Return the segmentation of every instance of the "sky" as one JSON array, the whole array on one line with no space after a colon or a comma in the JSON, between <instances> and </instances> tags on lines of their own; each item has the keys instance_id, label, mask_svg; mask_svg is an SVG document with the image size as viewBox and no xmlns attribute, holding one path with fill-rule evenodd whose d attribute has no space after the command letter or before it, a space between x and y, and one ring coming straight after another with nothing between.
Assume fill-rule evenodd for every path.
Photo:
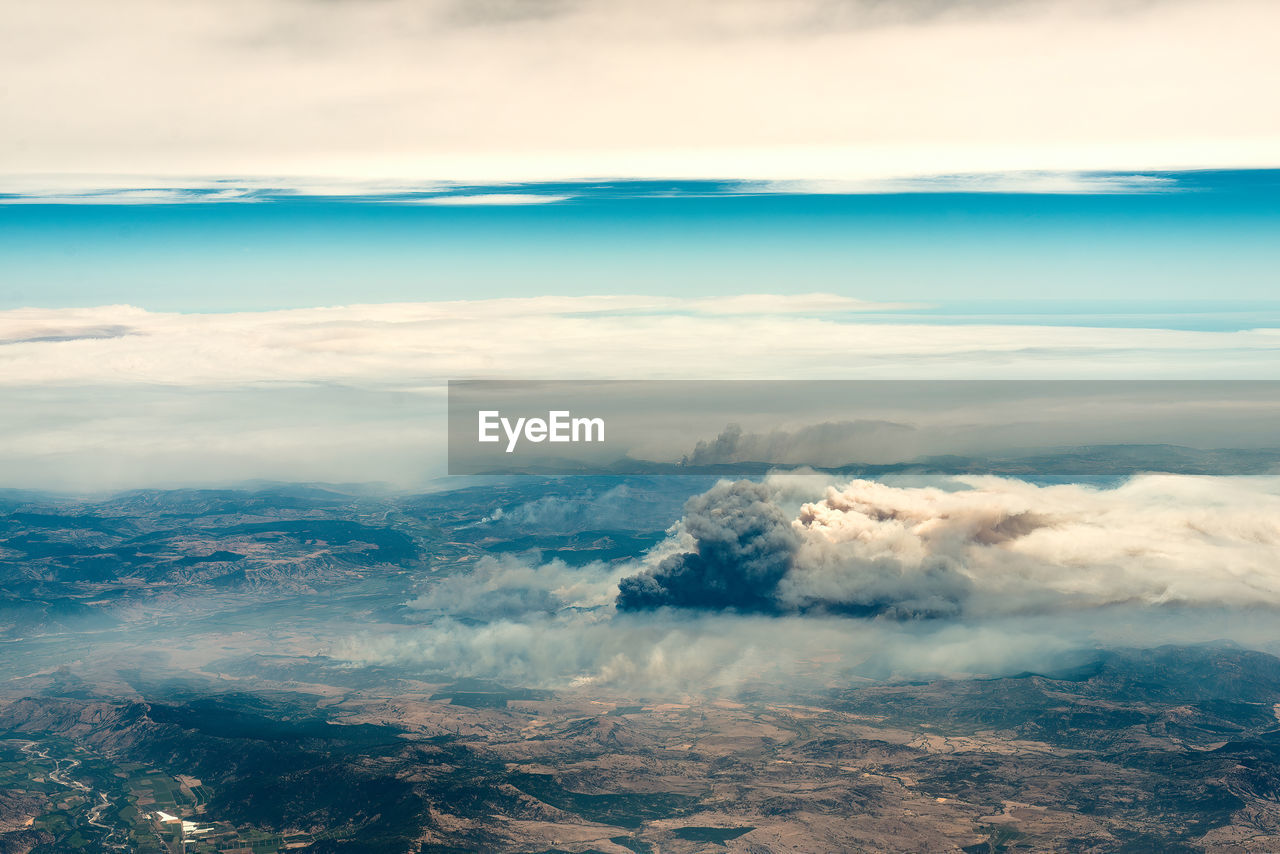
<instances>
[{"instance_id":1,"label":"sky","mask_svg":"<svg viewBox=\"0 0 1280 854\"><path fill-rule=\"evenodd\" d=\"M1273 34L1280 29L1280 7L1265 0L459 0L54 0L0 7L0 486L98 489L266 478L420 484L442 470L440 399L448 378L1275 378L1280 337L1280 111L1267 108L1280 86Z\"/></svg>"},{"instance_id":2,"label":"sky","mask_svg":"<svg viewBox=\"0 0 1280 854\"><path fill-rule=\"evenodd\" d=\"M1050 300L1263 301L1277 296L1275 235L1280 228L1280 170L1038 177L1052 192L1017 192L1018 179L1032 184L1037 176L1007 176L1004 183L939 179L911 182L912 192L802 193L795 186L767 187L741 182L628 182L469 188L379 196L309 197L259 190L238 201L212 201L198 193L188 201L111 203L111 194L73 201L0 199L0 253L5 259L0 308L81 306L122 302L162 311L227 311L527 295L804 293L822 291L879 301Z\"/></svg>"},{"instance_id":3,"label":"sky","mask_svg":"<svg viewBox=\"0 0 1280 854\"><path fill-rule=\"evenodd\" d=\"M1280 9L1267 0L619 0L177 0L53 0L0 8L0 244L0 309L125 303L156 311L218 312L537 295L831 293L875 301L947 303L946 315L1090 315L1082 304L1029 313L1013 306L1027 299L1140 301L1146 313L1169 301L1214 300L1217 324L1225 311L1254 311L1275 292L1273 235L1280 215L1280 113L1266 108L1280 84L1271 36L1280 26Z\"/></svg>"}]
</instances>

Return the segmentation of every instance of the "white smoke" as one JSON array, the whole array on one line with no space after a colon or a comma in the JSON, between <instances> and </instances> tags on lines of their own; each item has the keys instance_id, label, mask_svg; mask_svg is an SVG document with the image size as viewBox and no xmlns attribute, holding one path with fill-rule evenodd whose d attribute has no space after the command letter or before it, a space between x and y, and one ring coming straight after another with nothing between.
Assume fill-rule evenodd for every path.
<instances>
[{"instance_id":1,"label":"white smoke","mask_svg":"<svg viewBox=\"0 0 1280 854\"><path fill-rule=\"evenodd\" d=\"M823 500L803 505L793 524L803 541L777 594L780 601L798 609L821 603L904 610L932 606L979 616L1096 608L1113 604L1227 606L1280 605L1280 482L1272 478L1211 478L1155 475L1134 478L1115 488L1102 489L1076 484L1039 486L1021 481L990 477L957 479L958 488L900 487L860 480L828 491Z\"/></svg>"},{"instance_id":2,"label":"white smoke","mask_svg":"<svg viewBox=\"0 0 1280 854\"><path fill-rule=\"evenodd\" d=\"M598 609L610 606L616 593L618 580L635 566L616 568L597 561L582 567L571 567L557 559L537 566L526 558L514 555L482 557L470 572L449 576L433 583L417 598L406 604L411 609L453 616L494 619L541 613L550 614L567 609Z\"/></svg>"}]
</instances>

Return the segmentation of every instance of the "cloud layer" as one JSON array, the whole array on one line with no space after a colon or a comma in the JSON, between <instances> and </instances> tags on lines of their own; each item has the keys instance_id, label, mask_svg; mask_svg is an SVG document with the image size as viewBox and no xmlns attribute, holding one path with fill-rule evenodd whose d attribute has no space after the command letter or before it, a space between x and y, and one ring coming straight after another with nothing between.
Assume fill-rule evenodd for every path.
<instances>
[{"instance_id":1,"label":"cloud layer","mask_svg":"<svg viewBox=\"0 0 1280 854\"><path fill-rule=\"evenodd\" d=\"M7 404L0 412L0 485L46 488L105 488L237 481L252 478L346 482L381 480L412 486L444 471L444 382L449 379L714 379L1273 378L1280 347L1275 331L1207 332L1147 329L864 323L863 313L883 306L825 294L789 296L762 294L714 300L633 296L553 297L340 307L230 314L165 314L124 306L71 309L23 309L0 312L0 378ZM767 445L796 436L752 438ZM688 454L691 436L681 434L679 448Z\"/></svg>"},{"instance_id":2,"label":"cloud layer","mask_svg":"<svg viewBox=\"0 0 1280 854\"><path fill-rule=\"evenodd\" d=\"M170 385L223 388L269 383L347 383L367 387L418 385L462 378L533 379L562 378L571 364L574 378L674 379L1095 378L1271 378L1280 352L1280 335L1270 329L1234 332L999 325L927 325L859 322L859 313L909 308L828 294L759 294L717 298L631 296L540 297L371 305L221 314L156 313L130 306L0 311L0 383L7 386Z\"/></svg>"},{"instance_id":3,"label":"cloud layer","mask_svg":"<svg viewBox=\"0 0 1280 854\"><path fill-rule=\"evenodd\" d=\"M1280 14L1269 0L1076 1L882 3L871 0L589 0L507 3L412 0L317 2L313 0L53 1L38 4L8 3L0 11L0 72L10 83L0 95L0 163L17 175L71 173L224 177L296 175L369 181L525 181L612 177L880 180L913 175L1275 165L1280 121L1265 105L1280 82L1271 39ZM174 187L153 179L133 187Z\"/></svg>"},{"instance_id":4,"label":"cloud layer","mask_svg":"<svg viewBox=\"0 0 1280 854\"><path fill-rule=\"evenodd\" d=\"M240 203L295 201L301 198L443 206L503 206L549 204L626 197L636 199L650 198L803 194L1000 193L1071 194L1173 193L1186 189L1175 174L1152 175L1081 171L1023 171L977 174L940 174L823 179L729 180L689 180L656 184L652 181L492 183L479 185L440 181L308 177L296 175L268 177L258 176L92 175L78 174L0 175L0 204L63 204L118 205Z\"/></svg>"}]
</instances>

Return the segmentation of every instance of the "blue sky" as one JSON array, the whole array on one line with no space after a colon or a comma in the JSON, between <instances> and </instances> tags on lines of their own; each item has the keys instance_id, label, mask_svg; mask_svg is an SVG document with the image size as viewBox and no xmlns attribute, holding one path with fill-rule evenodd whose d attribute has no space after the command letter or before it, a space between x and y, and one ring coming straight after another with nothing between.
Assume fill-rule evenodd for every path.
<instances>
[{"instance_id":1,"label":"blue sky","mask_svg":"<svg viewBox=\"0 0 1280 854\"><path fill-rule=\"evenodd\" d=\"M1187 301L1211 301L1217 316L1202 323L1245 323L1279 293L1280 170L1160 173L1154 190L1131 180L1120 192L931 192L927 182L908 192L811 193L722 182L630 182L472 187L390 195L312 196L256 190L249 201L165 203L84 203L0 205L0 257L5 258L0 308L87 306L121 302L163 311L238 311L368 302L428 301L547 294L623 293L698 296L759 292L782 294L828 292L869 300L914 301L934 306L922 315L1058 316L1057 323L1097 314L1148 314L1143 324L1186 323ZM419 202L497 193L562 198L543 204L436 204Z\"/></svg>"}]
</instances>

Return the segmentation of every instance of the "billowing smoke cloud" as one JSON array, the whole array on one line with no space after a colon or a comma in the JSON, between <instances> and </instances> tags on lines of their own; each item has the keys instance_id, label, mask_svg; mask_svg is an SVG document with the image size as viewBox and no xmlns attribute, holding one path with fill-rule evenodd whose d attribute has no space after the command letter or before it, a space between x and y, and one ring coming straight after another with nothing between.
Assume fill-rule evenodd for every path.
<instances>
[{"instance_id":1,"label":"billowing smoke cloud","mask_svg":"<svg viewBox=\"0 0 1280 854\"><path fill-rule=\"evenodd\" d=\"M776 490L762 484L742 481L721 484L687 502L683 527L696 543L695 550L666 558L653 570L622 579L616 604L620 610L641 610L664 606L768 612L777 610L776 589L789 570L801 539L782 510L772 501Z\"/></svg>"},{"instance_id":2,"label":"billowing smoke cloud","mask_svg":"<svg viewBox=\"0 0 1280 854\"><path fill-rule=\"evenodd\" d=\"M803 504L793 519L786 516L778 484L725 483L689 502L682 528L691 548L621 582L617 602L620 610L642 610L666 606L773 613L830 613L901 618L1034 614L1115 605L1280 606L1280 498L1275 480L1144 476L1107 490L1075 484L1041 486L1002 478L960 478L947 487L906 487L861 480L828 491L822 500Z\"/></svg>"}]
</instances>

